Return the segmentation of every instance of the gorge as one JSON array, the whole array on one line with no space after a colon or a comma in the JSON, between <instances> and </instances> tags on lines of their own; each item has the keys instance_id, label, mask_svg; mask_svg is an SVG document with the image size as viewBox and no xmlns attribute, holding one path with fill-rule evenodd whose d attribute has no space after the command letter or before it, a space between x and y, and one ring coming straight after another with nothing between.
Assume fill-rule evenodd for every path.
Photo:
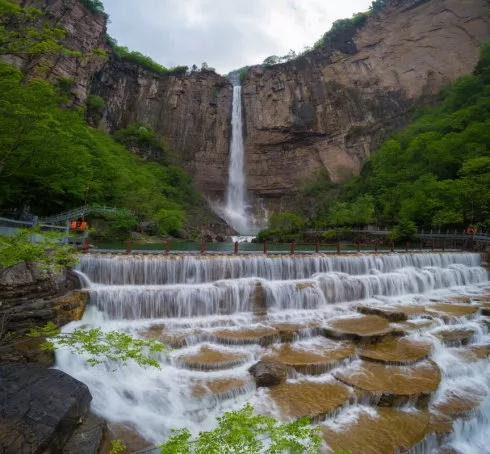
<instances>
[{"instance_id":1,"label":"gorge","mask_svg":"<svg viewBox=\"0 0 490 454\"><path fill-rule=\"evenodd\" d=\"M32 255L22 259L20 243L10 245L10 254L20 260L4 265L5 238L0 238L0 345L0 393L0 452L52 452L96 454L107 423L108 438L121 439L131 452L142 452L164 441L174 428L188 427L193 436L216 426L216 417L250 402L258 413L289 421L307 415L320 430L324 452L347 450L355 454L486 454L490 437L490 289L487 253L463 252L488 246L476 241L476 232L488 224L490 76L490 44L490 0L388 0L385 7L289 62L251 66L231 80L211 70L162 69L127 58L106 35L107 17L81 0L34 0L20 4L40 6L45 20L66 30L65 49L50 58L0 54L24 73L0 62L0 112L8 131L1 134L0 176L9 178L2 159L20 154L19 165L31 162L31 169L0 182L0 209L4 200L20 204L9 182L26 181L17 193L42 192L50 175L59 173L59 192L47 193L45 211L57 206L74 207L89 194L123 209L112 223L162 227L156 238L184 238L180 226L185 218L196 227L188 236L201 241L201 253L181 253L163 252L131 253L131 241L125 253L81 253L75 271L64 267L71 262L62 259L52 274L35 265ZM333 221L336 246L319 248L327 238L321 230L307 252L293 242L286 250L219 252L206 252L209 218L204 220L190 210L216 200L228 224L239 234L253 233L255 213L288 211L304 183L321 174L329 185L339 183L360 172L362 166L391 133L409 124L417 108L435 104L442 88L465 75L448 100L457 107L432 112L427 118L441 130L413 123L424 136L413 149L407 144L382 147L376 155L397 165L358 179L362 196L381 191L389 202L398 198L392 187L406 177L398 193L409 194L416 162L423 168L421 197L403 208L421 213L417 226L466 225L462 241L442 242L442 252L435 252L433 237L411 254L403 236L403 249L363 236L351 250L338 235L339 227L372 223L360 221L362 204L352 203L349 222ZM157 339L172 350L152 356L162 369L144 369L107 360L90 367L85 356L59 348L54 369L15 363L39 362L51 368L55 354L39 350L38 338L24 346L26 332L49 321L59 325L68 337L79 326L129 334L137 339ZM31 123L16 122L18 118L34 119L38 142L23 134ZM444 134L457 139L450 146L460 154L446 153ZM37 144L47 142L46 153L31 161ZM295 215L302 229L324 228ZM86 423L98 435L85 441ZM69 430L55 418L60 415L68 420ZM134 146L134 135L150 146ZM439 176L438 169L462 179ZM436 153L422 155L428 143ZM74 427L83 431L67 441ZM34 100L25 111L22 100ZM436 201L436 191L448 196ZM53 162L52 170L38 163Z\"/></svg>"},{"instance_id":2,"label":"gorge","mask_svg":"<svg viewBox=\"0 0 490 454\"><path fill-rule=\"evenodd\" d=\"M473 70L479 56L479 46L490 37L489 4L487 0L435 0L414 2L391 0L382 12L368 17L364 24L347 30L333 42L287 63L270 66L263 65L251 67L243 79L243 103L245 151L244 164L248 191L253 205L259 197L272 207L287 206L299 183L316 172L325 170L332 181L340 181L359 171L362 164L391 132L407 124L415 107L432 102L442 87ZM135 123L149 126L170 145L177 159L192 176L196 187L210 197L225 200L228 177L233 88L229 80L209 70L187 73L183 71L161 75L115 55L105 42L106 18L89 10L78 0L55 0L45 6L47 15L69 31L67 44L89 56L97 48L106 49L109 60L97 58L85 61L63 57L55 62L48 75L52 81L60 77L75 77L73 92L82 104L90 94L102 97L106 103L100 125L112 132Z\"/></svg>"}]
</instances>

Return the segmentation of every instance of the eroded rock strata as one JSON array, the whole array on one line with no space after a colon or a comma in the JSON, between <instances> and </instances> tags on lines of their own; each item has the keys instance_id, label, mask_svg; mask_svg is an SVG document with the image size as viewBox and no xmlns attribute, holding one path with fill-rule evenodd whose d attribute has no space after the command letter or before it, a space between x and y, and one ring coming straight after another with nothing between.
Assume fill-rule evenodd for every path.
<instances>
[{"instance_id":1,"label":"eroded rock strata","mask_svg":"<svg viewBox=\"0 0 490 454\"><path fill-rule=\"evenodd\" d=\"M433 101L440 88L472 71L478 59L480 45L490 39L490 3L485 0L392 0L381 14L369 17L362 27L347 30L333 42L296 60L281 65L252 67L244 81L243 90L247 184L251 195L268 200L277 207L279 199L285 203L297 188L298 182L321 170L326 170L333 181L339 181L360 170L363 162L371 155L390 132L407 124L414 109L421 104ZM170 146L176 157L193 177L198 188L209 195L223 196L226 187L230 133L232 86L226 78L209 71L160 75L117 57L105 42L107 17L90 11L78 0L35 0L34 4L45 8L47 19L68 30L67 46L91 57L87 59L63 57L55 61L46 76L52 81L65 76L74 78L73 92L78 103L84 103L89 94L101 95L107 104L100 124L112 132L135 122L151 126ZM108 59L97 57L97 48L108 52ZM29 69L32 62L22 60L19 65Z\"/></svg>"}]
</instances>

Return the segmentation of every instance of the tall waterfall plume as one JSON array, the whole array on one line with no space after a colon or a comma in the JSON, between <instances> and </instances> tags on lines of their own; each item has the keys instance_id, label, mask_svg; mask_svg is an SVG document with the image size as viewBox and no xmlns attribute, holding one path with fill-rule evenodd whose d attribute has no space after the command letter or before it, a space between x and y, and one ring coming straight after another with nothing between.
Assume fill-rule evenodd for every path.
<instances>
[{"instance_id":1,"label":"tall waterfall plume","mask_svg":"<svg viewBox=\"0 0 490 454\"><path fill-rule=\"evenodd\" d=\"M243 131L242 108L241 98L242 88L237 74L232 74L231 78L233 85L232 116L232 137L230 147L229 175L224 216L229 224L239 233L244 235L253 233L253 223L251 217L247 212L246 193L246 185L244 169L244 152Z\"/></svg>"}]
</instances>

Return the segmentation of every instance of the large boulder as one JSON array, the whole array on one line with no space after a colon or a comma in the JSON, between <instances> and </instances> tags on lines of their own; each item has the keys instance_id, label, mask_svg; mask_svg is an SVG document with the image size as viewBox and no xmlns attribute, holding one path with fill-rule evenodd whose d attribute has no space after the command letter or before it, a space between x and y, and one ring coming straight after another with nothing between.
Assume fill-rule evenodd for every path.
<instances>
[{"instance_id":1,"label":"large boulder","mask_svg":"<svg viewBox=\"0 0 490 454\"><path fill-rule=\"evenodd\" d=\"M281 384L286 381L288 369L285 365L279 362L271 360L262 360L250 367L248 371L255 379L257 386L262 387L269 387Z\"/></svg>"},{"instance_id":2,"label":"large boulder","mask_svg":"<svg viewBox=\"0 0 490 454\"><path fill-rule=\"evenodd\" d=\"M92 397L87 386L63 372L32 364L0 364L0 454L55 454L63 452L63 447L74 431L84 420L87 414Z\"/></svg>"}]
</instances>

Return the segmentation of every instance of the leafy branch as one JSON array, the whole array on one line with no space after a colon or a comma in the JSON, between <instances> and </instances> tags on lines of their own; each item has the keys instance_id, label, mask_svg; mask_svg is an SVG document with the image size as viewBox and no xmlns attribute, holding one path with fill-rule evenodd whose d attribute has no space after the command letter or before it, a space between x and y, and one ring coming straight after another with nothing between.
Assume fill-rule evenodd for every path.
<instances>
[{"instance_id":1,"label":"leafy branch","mask_svg":"<svg viewBox=\"0 0 490 454\"><path fill-rule=\"evenodd\" d=\"M42 271L51 271L73 266L77 263L78 259L76 253L71 245L63 244L63 234L56 232L42 232L39 227L31 229L20 229L14 234L10 236L4 235L0 235L0 267L9 267L21 262L35 262L39 264Z\"/></svg>"},{"instance_id":2,"label":"leafy branch","mask_svg":"<svg viewBox=\"0 0 490 454\"><path fill-rule=\"evenodd\" d=\"M154 339L137 339L126 333L115 331L104 332L99 328L78 328L70 333L62 333L54 323L48 322L43 328L32 328L27 336L37 338L42 337L48 339L40 345L43 351L53 351L63 347L69 349L72 353L84 356L87 363L93 366L103 363L108 360L125 364L131 360L144 367L153 367L160 369L159 363L151 354L166 352L167 348L161 343Z\"/></svg>"}]
</instances>

